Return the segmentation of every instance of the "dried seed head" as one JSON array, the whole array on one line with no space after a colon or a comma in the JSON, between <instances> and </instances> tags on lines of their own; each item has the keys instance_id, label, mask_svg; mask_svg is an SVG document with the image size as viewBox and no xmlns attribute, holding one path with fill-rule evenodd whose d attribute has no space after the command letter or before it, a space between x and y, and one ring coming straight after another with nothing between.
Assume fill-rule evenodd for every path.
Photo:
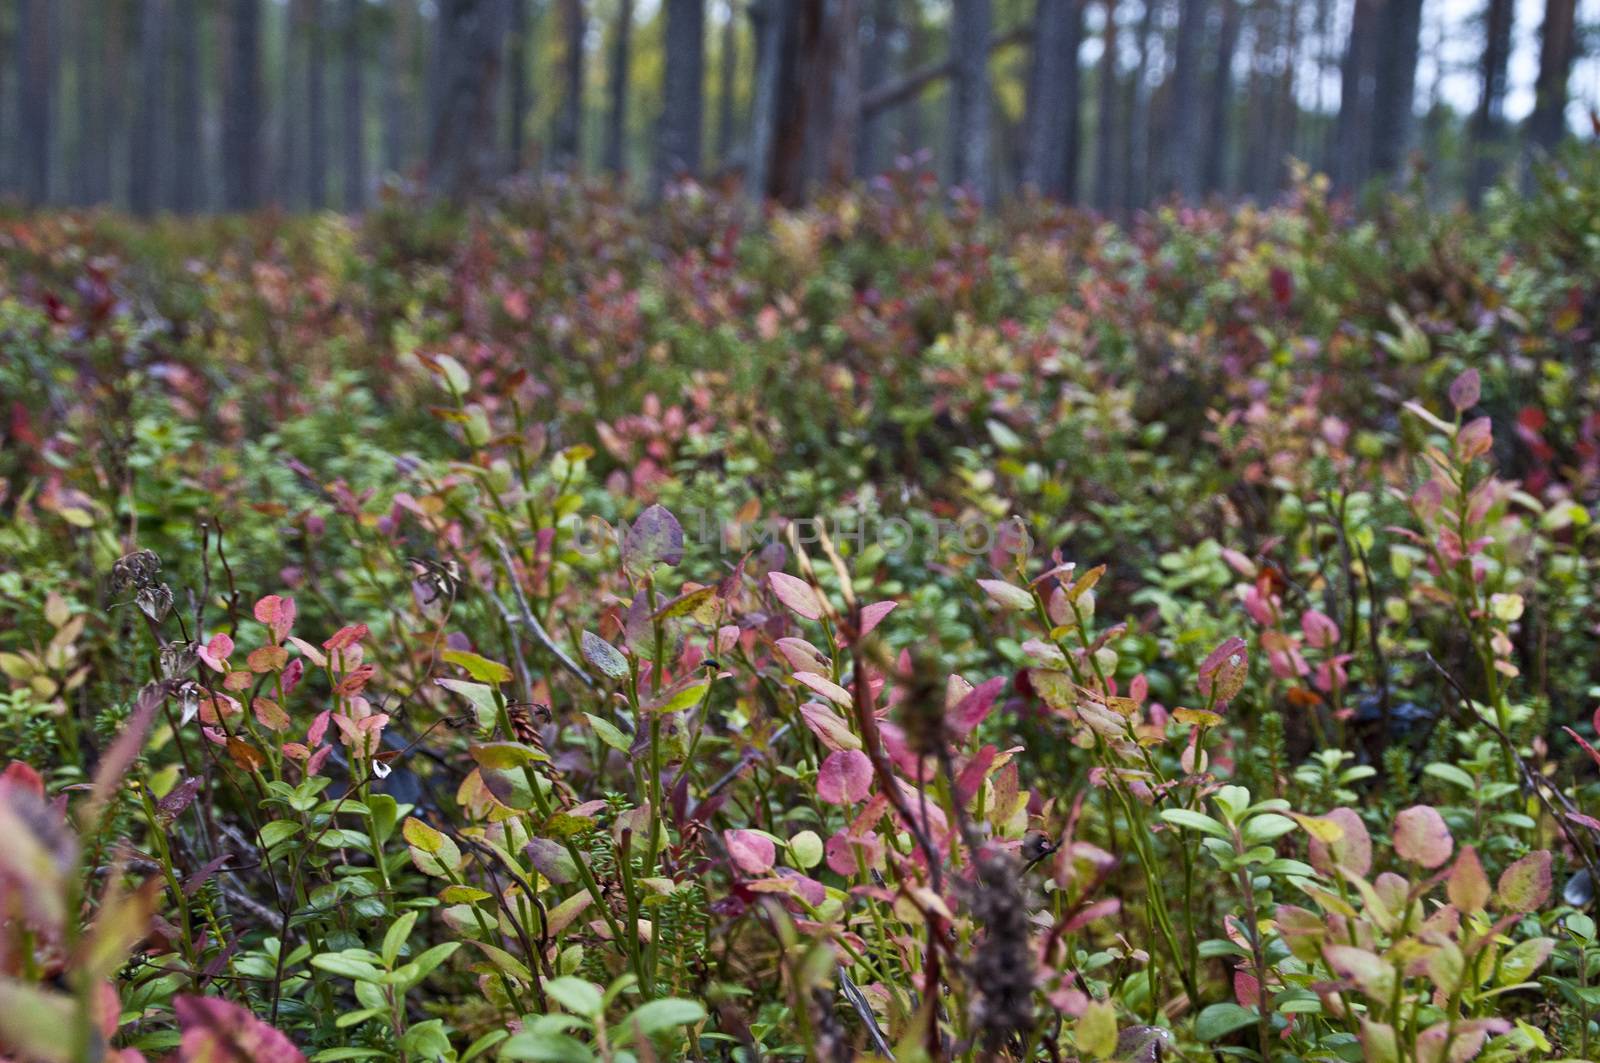
<instances>
[{"instance_id":1,"label":"dried seed head","mask_svg":"<svg viewBox=\"0 0 1600 1063\"><path fill-rule=\"evenodd\" d=\"M945 689L936 664L931 658L914 659L909 688L899 706L898 716L908 747L915 753L922 756L932 756L942 748L946 740Z\"/></svg>"},{"instance_id":2,"label":"dried seed head","mask_svg":"<svg viewBox=\"0 0 1600 1063\"><path fill-rule=\"evenodd\" d=\"M1003 851L987 848L979 852L969 908L973 920L983 931L967 973L978 994L974 1009L974 1023L988 1049L994 1050L1014 1038L1026 1038L1037 1024L1034 1006L1034 958L1028 932L1028 916L1015 860Z\"/></svg>"},{"instance_id":3,"label":"dried seed head","mask_svg":"<svg viewBox=\"0 0 1600 1063\"><path fill-rule=\"evenodd\" d=\"M160 667L163 678L170 680L180 678L193 670L198 660L197 649L191 641L175 640L162 646L160 653Z\"/></svg>"},{"instance_id":4,"label":"dried seed head","mask_svg":"<svg viewBox=\"0 0 1600 1063\"><path fill-rule=\"evenodd\" d=\"M162 568L160 558L153 551L146 549L127 554L114 564L112 571L112 582L116 589L144 588L154 584Z\"/></svg>"},{"instance_id":5,"label":"dried seed head","mask_svg":"<svg viewBox=\"0 0 1600 1063\"><path fill-rule=\"evenodd\" d=\"M825 986L814 987L811 996L811 1017L814 1034L814 1058L829 1063L847 1063L854 1058L854 1053L835 1009L833 995Z\"/></svg>"},{"instance_id":6,"label":"dried seed head","mask_svg":"<svg viewBox=\"0 0 1600 1063\"><path fill-rule=\"evenodd\" d=\"M136 594L135 601L139 610L156 623L162 622L171 610L174 598L171 588L165 582L140 587Z\"/></svg>"}]
</instances>

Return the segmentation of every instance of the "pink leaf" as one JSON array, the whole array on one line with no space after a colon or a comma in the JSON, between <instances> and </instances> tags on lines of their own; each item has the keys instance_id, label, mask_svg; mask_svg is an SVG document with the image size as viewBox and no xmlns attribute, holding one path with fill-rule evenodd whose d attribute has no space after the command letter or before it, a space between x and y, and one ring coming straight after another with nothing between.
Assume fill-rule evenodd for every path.
<instances>
[{"instance_id":1,"label":"pink leaf","mask_svg":"<svg viewBox=\"0 0 1600 1063\"><path fill-rule=\"evenodd\" d=\"M830 751L860 748L861 742L851 730L847 721L826 705L814 701L803 704L800 708L802 718L808 727Z\"/></svg>"},{"instance_id":2,"label":"pink leaf","mask_svg":"<svg viewBox=\"0 0 1600 1063\"><path fill-rule=\"evenodd\" d=\"M1480 375L1476 368L1463 371L1450 385L1449 396L1451 403L1457 412L1464 412L1477 404L1480 396Z\"/></svg>"},{"instance_id":3,"label":"pink leaf","mask_svg":"<svg viewBox=\"0 0 1600 1063\"><path fill-rule=\"evenodd\" d=\"M225 662L234 650L234 642L229 636L223 633L218 633L212 637L210 641L198 649L198 655L209 667L220 673L227 671Z\"/></svg>"},{"instance_id":4,"label":"pink leaf","mask_svg":"<svg viewBox=\"0 0 1600 1063\"><path fill-rule=\"evenodd\" d=\"M812 587L804 581L782 572L775 571L768 574L769 583L776 597L793 612L807 619L820 620L824 608Z\"/></svg>"},{"instance_id":5,"label":"pink leaf","mask_svg":"<svg viewBox=\"0 0 1600 1063\"><path fill-rule=\"evenodd\" d=\"M1497 884L1497 897L1501 904L1511 912L1531 912L1542 906L1549 898L1552 888L1551 853L1545 849L1532 853L1506 868Z\"/></svg>"},{"instance_id":6,"label":"pink leaf","mask_svg":"<svg viewBox=\"0 0 1600 1063\"><path fill-rule=\"evenodd\" d=\"M1330 811L1321 818L1336 824L1343 832L1342 837L1332 842L1323 842L1313 836L1309 844L1310 860L1313 867L1324 874L1331 875L1337 867L1343 867L1359 876L1365 877L1372 866L1372 848L1370 835L1363 821L1353 809L1340 807Z\"/></svg>"},{"instance_id":7,"label":"pink leaf","mask_svg":"<svg viewBox=\"0 0 1600 1063\"><path fill-rule=\"evenodd\" d=\"M1301 625L1307 644L1314 648L1325 649L1337 644L1340 637L1340 630L1336 622L1320 611L1311 608L1301 616Z\"/></svg>"},{"instance_id":8,"label":"pink leaf","mask_svg":"<svg viewBox=\"0 0 1600 1063\"><path fill-rule=\"evenodd\" d=\"M974 688L962 698L948 714L947 721L951 732L958 738L965 738L990 713L999 694L1008 681L1005 677L995 677Z\"/></svg>"},{"instance_id":9,"label":"pink leaf","mask_svg":"<svg viewBox=\"0 0 1600 1063\"><path fill-rule=\"evenodd\" d=\"M1448 860L1453 850L1453 839L1448 827L1436 809L1430 806L1418 805L1402 811L1396 818L1393 837L1396 852L1404 859L1428 869L1437 868Z\"/></svg>"},{"instance_id":10,"label":"pink leaf","mask_svg":"<svg viewBox=\"0 0 1600 1063\"><path fill-rule=\"evenodd\" d=\"M824 761L819 772L817 783L817 795L825 802L838 805L850 804L865 799L870 789L873 776L871 761L864 753L853 749L843 749L830 754Z\"/></svg>"},{"instance_id":11,"label":"pink leaf","mask_svg":"<svg viewBox=\"0 0 1600 1063\"><path fill-rule=\"evenodd\" d=\"M740 870L752 875L764 874L773 867L776 857L775 846L771 839L756 830L734 829L724 832L724 839L733 862Z\"/></svg>"},{"instance_id":12,"label":"pink leaf","mask_svg":"<svg viewBox=\"0 0 1600 1063\"><path fill-rule=\"evenodd\" d=\"M276 595L266 595L255 604L253 612L257 621L267 626L273 635L274 642L281 643L288 635L293 625L296 615L296 606L293 598L286 598Z\"/></svg>"},{"instance_id":13,"label":"pink leaf","mask_svg":"<svg viewBox=\"0 0 1600 1063\"><path fill-rule=\"evenodd\" d=\"M218 997L178 996L173 1003L181 1032L179 1059L182 1063L304 1063L304 1056L283 1033L258 1019L244 1007Z\"/></svg>"},{"instance_id":14,"label":"pink leaf","mask_svg":"<svg viewBox=\"0 0 1600 1063\"><path fill-rule=\"evenodd\" d=\"M861 625L858 637L863 637L876 628L896 607L898 603L891 601L887 601L865 606L860 613Z\"/></svg>"}]
</instances>

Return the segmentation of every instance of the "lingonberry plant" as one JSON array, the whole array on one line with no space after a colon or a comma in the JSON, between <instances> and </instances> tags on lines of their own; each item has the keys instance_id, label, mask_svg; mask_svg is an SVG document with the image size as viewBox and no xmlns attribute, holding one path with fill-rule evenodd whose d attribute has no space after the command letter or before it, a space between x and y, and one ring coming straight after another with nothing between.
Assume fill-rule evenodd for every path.
<instances>
[{"instance_id":1,"label":"lingonberry plant","mask_svg":"<svg viewBox=\"0 0 1600 1063\"><path fill-rule=\"evenodd\" d=\"M1123 228L1069 214L979 219L911 173L754 226L719 196L676 198L643 215L605 195L526 189L466 217L399 200L364 218L145 228L104 216L13 216L0 236L0 753L0 1057L25 1061L856 1059L1449 1061L1590 1058L1600 1032L1600 948L1591 914L1600 837L1594 709L1596 330L1591 240L1556 260L1530 250L1568 219L1541 200L1480 217L1432 214L1401 200L1360 224L1313 179L1273 210L1155 212Z\"/></svg>"}]
</instances>

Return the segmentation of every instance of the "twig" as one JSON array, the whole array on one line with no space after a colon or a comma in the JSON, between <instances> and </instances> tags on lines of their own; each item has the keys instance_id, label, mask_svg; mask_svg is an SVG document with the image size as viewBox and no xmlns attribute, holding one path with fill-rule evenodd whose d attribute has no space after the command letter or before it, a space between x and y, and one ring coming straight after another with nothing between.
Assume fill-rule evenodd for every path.
<instances>
[{"instance_id":1,"label":"twig","mask_svg":"<svg viewBox=\"0 0 1600 1063\"><path fill-rule=\"evenodd\" d=\"M520 612L520 621L555 658L561 665L590 689L596 688L596 681L557 644L532 612L516 576L516 571L508 549L503 540L496 535L493 539Z\"/></svg>"}]
</instances>

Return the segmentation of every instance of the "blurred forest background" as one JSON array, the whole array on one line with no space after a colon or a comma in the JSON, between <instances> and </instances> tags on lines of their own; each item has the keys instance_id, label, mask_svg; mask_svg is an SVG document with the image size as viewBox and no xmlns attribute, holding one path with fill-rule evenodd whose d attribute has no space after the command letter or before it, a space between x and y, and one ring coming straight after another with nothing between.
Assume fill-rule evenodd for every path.
<instances>
[{"instance_id":1,"label":"blurred forest background","mask_svg":"<svg viewBox=\"0 0 1600 1063\"><path fill-rule=\"evenodd\" d=\"M1594 137L1600 65L1587 57L1595 15L1576 0L576 0L0 0L0 192L28 204L115 204L137 212L361 208L393 182L457 198L514 177L616 174L647 195L678 175L743 185L748 195L797 203L826 185L872 175L910 156L982 200L1027 189L1117 214L1169 196L1269 197L1290 180L1290 159L1303 160L1349 190L1379 178L1422 179L1438 198L1475 200L1484 187L1570 136Z\"/></svg>"}]
</instances>

